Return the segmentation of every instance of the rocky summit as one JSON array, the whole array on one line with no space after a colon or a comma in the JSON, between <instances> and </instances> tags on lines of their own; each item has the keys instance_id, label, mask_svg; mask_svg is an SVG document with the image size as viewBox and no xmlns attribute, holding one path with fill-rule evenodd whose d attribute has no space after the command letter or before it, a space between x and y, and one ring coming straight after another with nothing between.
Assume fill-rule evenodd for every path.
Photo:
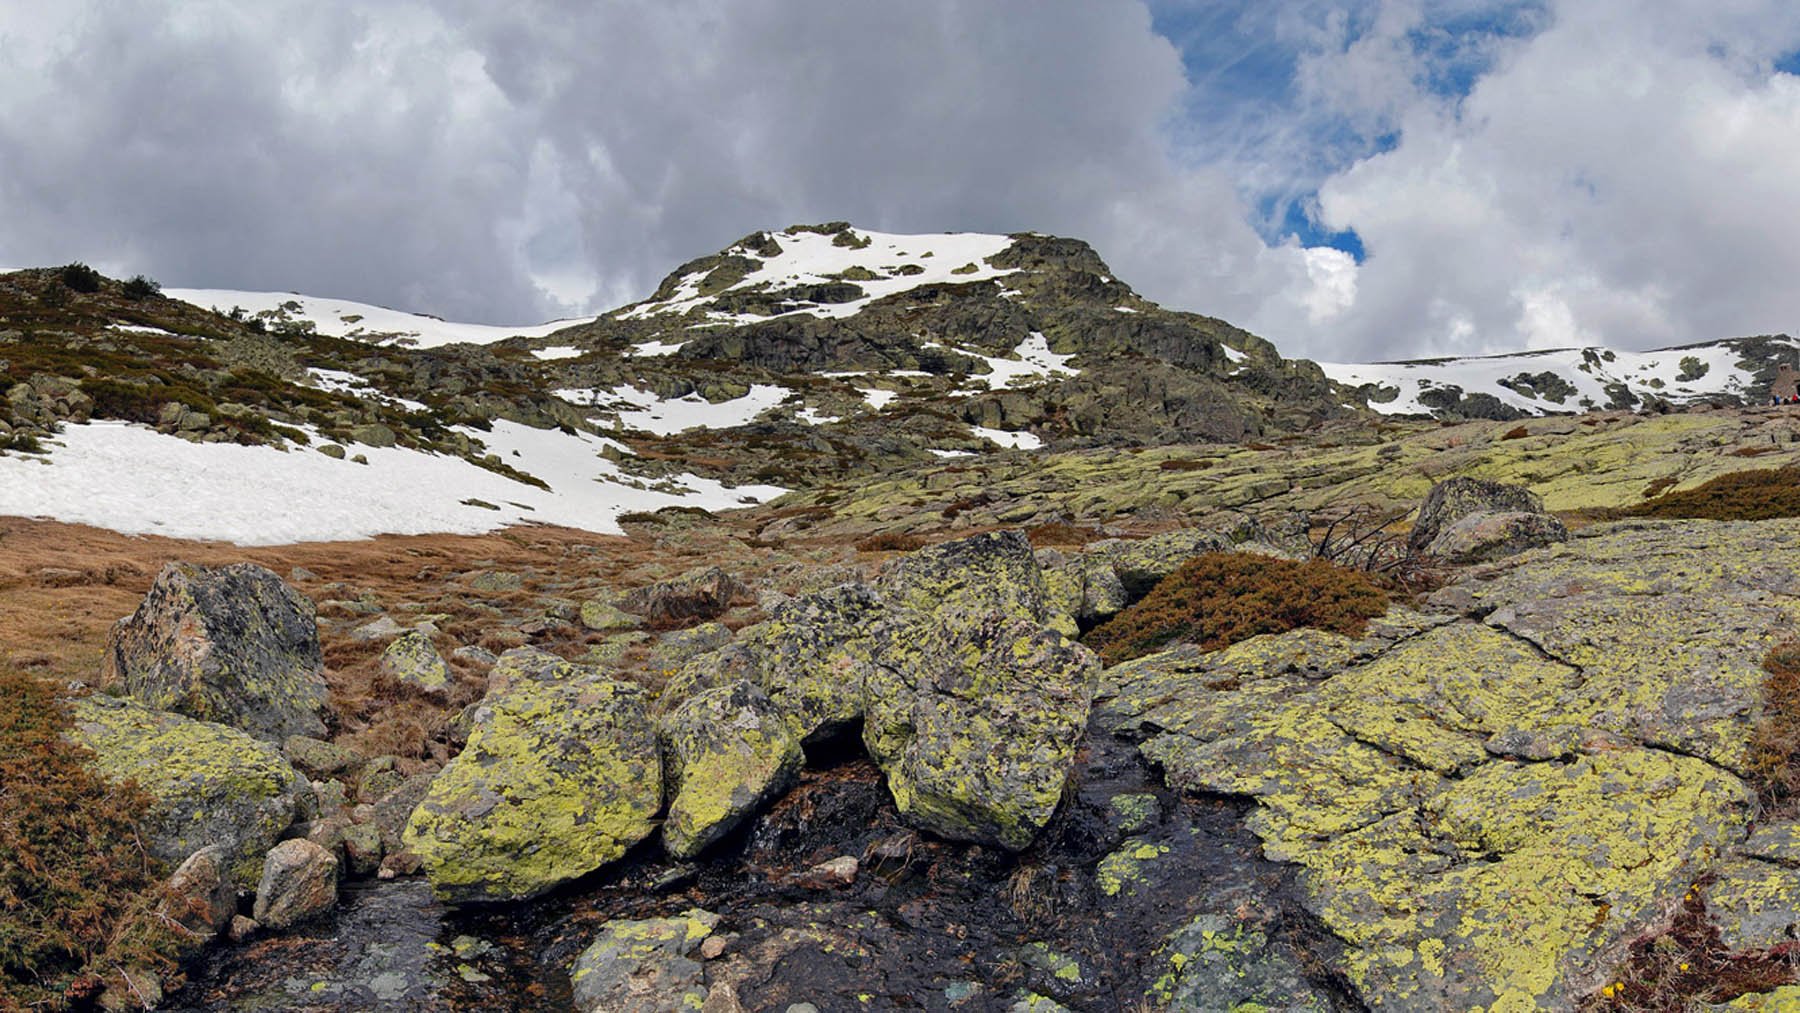
<instances>
[{"instance_id":1,"label":"rocky summit","mask_svg":"<svg viewBox=\"0 0 1800 1013\"><path fill-rule=\"evenodd\" d=\"M1763 402L1792 375L1789 339L1738 339L1660 353L1552 353L1379 367L1306 363L1227 323L1143 300L1082 241L1034 234L896 236L838 222L755 233L677 268L646 299L593 318L515 329L456 324L333 300L126 285L69 267L0 274L0 1009L776 1011L1699 1011L1793 1009L1800 978L1800 408Z\"/></svg>"}]
</instances>

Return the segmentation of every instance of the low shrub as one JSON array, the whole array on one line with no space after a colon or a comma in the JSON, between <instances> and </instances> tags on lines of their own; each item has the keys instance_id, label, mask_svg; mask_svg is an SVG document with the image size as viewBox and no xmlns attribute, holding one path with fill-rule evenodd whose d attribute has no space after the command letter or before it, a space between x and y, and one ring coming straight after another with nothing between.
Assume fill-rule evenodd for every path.
<instances>
[{"instance_id":1,"label":"low shrub","mask_svg":"<svg viewBox=\"0 0 1800 1013\"><path fill-rule=\"evenodd\" d=\"M93 771L86 752L61 739L70 718L49 684L15 670L0 669L0 1008L66 1009L88 1001L119 980L120 968L146 969L173 984L175 940L154 912L165 873L141 848L136 822L150 801L134 783L112 784Z\"/></svg>"},{"instance_id":2,"label":"low shrub","mask_svg":"<svg viewBox=\"0 0 1800 1013\"><path fill-rule=\"evenodd\" d=\"M1208 460L1186 459L1166 459L1158 463L1159 470L1174 472L1187 472L1205 470L1211 468L1214 462Z\"/></svg>"},{"instance_id":3,"label":"low shrub","mask_svg":"<svg viewBox=\"0 0 1800 1013\"><path fill-rule=\"evenodd\" d=\"M1665 494L1623 511L1623 516L1672 519L1759 520L1800 516L1800 466L1787 466L1782 468L1741 471L1720 476L1694 488Z\"/></svg>"},{"instance_id":4,"label":"low shrub","mask_svg":"<svg viewBox=\"0 0 1800 1013\"><path fill-rule=\"evenodd\" d=\"M136 301L156 296L161 294L161 288L160 284L144 275L140 274L133 277L124 283L122 293L126 299Z\"/></svg>"},{"instance_id":5,"label":"low shrub","mask_svg":"<svg viewBox=\"0 0 1800 1013\"><path fill-rule=\"evenodd\" d=\"M1316 559L1300 562L1248 553L1213 553L1190 559L1150 591L1146 597L1090 632L1083 640L1110 665L1150 654L1175 641L1189 641L1212 651L1255 636L1311 626L1352 636L1361 635L1369 619L1385 613L1389 596L1368 575Z\"/></svg>"},{"instance_id":6,"label":"low shrub","mask_svg":"<svg viewBox=\"0 0 1800 1013\"><path fill-rule=\"evenodd\" d=\"M926 544L924 539L917 535L895 532L885 532L866 537L854 543L854 547L860 552L875 552L890 551L909 552L921 548Z\"/></svg>"},{"instance_id":7,"label":"low shrub","mask_svg":"<svg viewBox=\"0 0 1800 1013\"><path fill-rule=\"evenodd\" d=\"M1530 435L1526 427L1521 425L1511 428L1501 436L1501 440L1513 440L1525 438Z\"/></svg>"},{"instance_id":8,"label":"low shrub","mask_svg":"<svg viewBox=\"0 0 1800 1013\"><path fill-rule=\"evenodd\" d=\"M1084 527L1064 522L1051 522L1030 527L1025 531L1033 548L1057 546L1082 546L1111 537L1098 527Z\"/></svg>"},{"instance_id":9,"label":"low shrub","mask_svg":"<svg viewBox=\"0 0 1800 1013\"><path fill-rule=\"evenodd\" d=\"M75 262L61 268L59 276L63 286L72 291L84 293L97 293L101 287L102 275L84 263Z\"/></svg>"},{"instance_id":10,"label":"low shrub","mask_svg":"<svg viewBox=\"0 0 1800 1013\"><path fill-rule=\"evenodd\" d=\"M1766 675L1763 685L1764 711L1752 734L1749 765L1753 783L1765 809L1791 809L1795 799L1800 798L1800 641L1788 641L1773 647L1764 658L1763 665Z\"/></svg>"}]
</instances>

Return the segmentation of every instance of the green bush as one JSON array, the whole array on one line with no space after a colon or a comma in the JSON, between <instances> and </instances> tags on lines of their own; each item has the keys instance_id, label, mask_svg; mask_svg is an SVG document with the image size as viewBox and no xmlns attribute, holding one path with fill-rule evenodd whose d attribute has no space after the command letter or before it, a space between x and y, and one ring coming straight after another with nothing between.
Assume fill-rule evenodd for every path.
<instances>
[{"instance_id":1,"label":"green bush","mask_svg":"<svg viewBox=\"0 0 1800 1013\"><path fill-rule=\"evenodd\" d=\"M96 271L84 263L75 262L61 268L60 279L65 287L75 292L92 293L99 291L103 277Z\"/></svg>"},{"instance_id":2,"label":"green bush","mask_svg":"<svg viewBox=\"0 0 1800 1013\"><path fill-rule=\"evenodd\" d=\"M1090 632L1083 641L1111 665L1150 654L1174 642L1192 642L1207 650L1215 650L1252 637L1310 626L1356 637L1364 631L1368 620L1387 611L1388 595L1364 573L1341 568L1319 558L1300 562L1248 553L1210 553L1185 562L1141 600Z\"/></svg>"},{"instance_id":3,"label":"green bush","mask_svg":"<svg viewBox=\"0 0 1800 1013\"><path fill-rule=\"evenodd\" d=\"M148 970L173 983L175 941L153 910L166 872L142 849L136 822L149 800L133 783L111 784L88 766L88 753L61 738L70 719L50 685L18 671L0 669L0 1008L66 1009L98 994L124 968Z\"/></svg>"},{"instance_id":4,"label":"green bush","mask_svg":"<svg viewBox=\"0 0 1800 1013\"><path fill-rule=\"evenodd\" d=\"M139 273L123 284L123 294L125 298L135 301L160 295L161 287L159 283Z\"/></svg>"}]
</instances>

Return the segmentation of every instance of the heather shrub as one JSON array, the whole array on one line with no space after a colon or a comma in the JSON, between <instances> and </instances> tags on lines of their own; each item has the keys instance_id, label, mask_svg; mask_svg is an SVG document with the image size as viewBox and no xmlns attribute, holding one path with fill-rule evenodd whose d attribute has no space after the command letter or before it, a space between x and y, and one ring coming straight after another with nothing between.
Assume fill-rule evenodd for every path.
<instances>
[{"instance_id":1,"label":"heather shrub","mask_svg":"<svg viewBox=\"0 0 1800 1013\"><path fill-rule=\"evenodd\" d=\"M854 548L861 552L879 552L890 551L909 552L921 548L926 544L925 539L917 535L897 532L886 532L874 534L854 542Z\"/></svg>"},{"instance_id":2,"label":"heather shrub","mask_svg":"<svg viewBox=\"0 0 1800 1013\"><path fill-rule=\"evenodd\" d=\"M124 968L152 970L169 982L174 969L175 941L153 911L165 873L140 845L136 822L149 800L133 783L109 783L87 765L88 753L61 739L70 718L49 684L17 671L0 669L0 1008L65 1009L97 996Z\"/></svg>"},{"instance_id":3,"label":"heather shrub","mask_svg":"<svg viewBox=\"0 0 1800 1013\"><path fill-rule=\"evenodd\" d=\"M1083 641L1110 665L1150 654L1173 642L1188 641L1212 651L1255 636L1309 627L1360 636L1369 620L1386 612L1388 596L1368 575L1316 559L1299 562L1248 553L1212 553L1189 560L1136 603L1090 632Z\"/></svg>"},{"instance_id":4,"label":"heather shrub","mask_svg":"<svg viewBox=\"0 0 1800 1013\"><path fill-rule=\"evenodd\" d=\"M1752 734L1750 757L1752 780L1765 807L1786 808L1800 793L1800 641L1789 641L1776 646L1765 656L1763 667L1767 674L1763 685L1764 711Z\"/></svg>"},{"instance_id":5,"label":"heather shrub","mask_svg":"<svg viewBox=\"0 0 1800 1013\"><path fill-rule=\"evenodd\" d=\"M99 291L102 279L99 273L84 263L76 262L64 266L60 271L60 279L66 288L75 292L92 293Z\"/></svg>"},{"instance_id":6,"label":"heather shrub","mask_svg":"<svg viewBox=\"0 0 1800 1013\"><path fill-rule=\"evenodd\" d=\"M1671 519L1760 520L1800 516L1800 467L1788 466L1783 468L1741 471L1720 476L1691 489L1667 493L1621 512L1624 516Z\"/></svg>"},{"instance_id":7,"label":"heather shrub","mask_svg":"<svg viewBox=\"0 0 1800 1013\"><path fill-rule=\"evenodd\" d=\"M123 296L130 300L136 301L159 295L161 291L161 284L141 274L133 277L123 284Z\"/></svg>"}]
</instances>

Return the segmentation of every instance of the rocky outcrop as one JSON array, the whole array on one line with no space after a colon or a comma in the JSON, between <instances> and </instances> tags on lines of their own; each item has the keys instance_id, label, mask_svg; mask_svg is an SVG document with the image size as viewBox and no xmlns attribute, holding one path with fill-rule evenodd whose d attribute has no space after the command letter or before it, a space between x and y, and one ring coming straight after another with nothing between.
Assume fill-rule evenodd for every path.
<instances>
[{"instance_id":1,"label":"rocky outcrop","mask_svg":"<svg viewBox=\"0 0 1800 1013\"><path fill-rule=\"evenodd\" d=\"M825 739L853 725L863 713L863 671L868 653L867 632L881 614L881 598L865 585L848 584L790 599L773 607L768 621L745 628L723 650L691 660L665 691L662 699L676 704L701 689L743 679L763 689L798 739L810 743Z\"/></svg>"},{"instance_id":2,"label":"rocky outcrop","mask_svg":"<svg viewBox=\"0 0 1800 1013\"><path fill-rule=\"evenodd\" d=\"M678 859L691 858L733 829L742 819L764 806L788 787L804 761L800 742L764 692L746 681L699 692L663 720L662 731L666 760L665 778L671 799L663 827L663 842L670 855Z\"/></svg>"},{"instance_id":3,"label":"rocky outcrop","mask_svg":"<svg viewBox=\"0 0 1800 1013\"><path fill-rule=\"evenodd\" d=\"M154 800L141 825L149 853L171 864L184 861L203 847L218 845L230 880L240 889L252 889L261 877L264 855L293 823L313 816L316 803L310 784L272 746L235 729L152 709L130 700L96 695L73 701L70 740L93 751L98 770L110 779L135 779Z\"/></svg>"},{"instance_id":4,"label":"rocky outcrop","mask_svg":"<svg viewBox=\"0 0 1800 1013\"><path fill-rule=\"evenodd\" d=\"M1100 663L1091 652L1050 629L1006 613L951 613L898 615L877 628L874 661L867 674L864 743L885 774L897 807L907 821L945 837L1021 850L1031 843L1056 810L1084 729Z\"/></svg>"},{"instance_id":5,"label":"rocky outcrop","mask_svg":"<svg viewBox=\"0 0 1800 1013\"><path fill-rule=\"evenodd\" d=\"M1525 487L1460 476L1435 484L1422 502L1407 543L1412 553L1440 556L1457 563L1484 562L1531 548L1567 540L1567 531L1561 521L1546 513L1542 500Z\"/></svg>"},{"instance_id":6,"label":"rocky outcrop","mask_svg":"<svg viewBox=\"0 0 1800 1013\"><path fill-rule=\"evenodd\" d=\"M1152 961L1167 972L1154 979L1144 998L1160 1010L1281 1010L1290 1013L1332 1013L1338 1006L1308 980L1308 975L1295 958L1271 944L1264 932L1224 914L1201 914L1172 934Z\"/></svg>"},{"instance_id":7,"label":"rocky outcrop","mask_svg":"<svg viewBox=\"0 0 1800 1013\"><path fill-rule=\"evenodd\" d=\"M974 616L996 611L1040 623L1047 615L1047 587L1029 542L1023 533L1015 529L974 536L929 547L892 561L875 583L889 609L925 612L955 611Z\"/></svg>"},{"instance_id":8,"label":"rocky outcrop","mask_svg":"<svg viewBox=\"0 0 1800 1013\"><path fill-rule=\"evenodd\" d=\"M113 627L107 648L105 680L151 706L244 729L261 738L278 741L290 735L322 736L325 729L319 714L327 693L313 605L269 570L251 563L212 568L172 563L161 572L136 612Z\"/></svg>"},{"instance_id":9,"label":"rocky outcrop","mask_svg":"<svg viewBox=\"0 0 1800 1013\"><path fill-rule=\"evenodd\" d=\"M438 897L455 902L518 900L531 897L611 863L652 832L663 797L658 741L640 689L532 648L517 648L501 656L490 675L490 691L473 714L473 727L465 750L438 774L408 821L402 840L419 857Z\"/></svg>"},{"instance_id":10,"label":"rocky outcrop","mask_svg":"<svg viewBox=\"0 0 1800 1013\"><path fill-rule=\"evenodd\" d=\"M675 578L632 590L618 600L617 608L642 617L650 626L666 628L692 622L715 619L726 611L735 600L749 597L749 589L716 565L690 571Z\"/></svg>"},{"instance_id":11,"label":"rocky outcrop","mask_svg":"<svg viewBox=\"0 0 1800 1013\"><path fill-rule=\"evenodd\" d=\"M582 1013L681 1013L702 1008L708 997L702 964L694 958L697 950L718 926L720 917L704 910L692 909L676 917L611 921L602 926L595 941L577 958L571 976L575 1008Z\"/></svg>"},{"instance_id":12,"label":"rocky outcrop","mask_svg":"<svg viewBox=\"0 0 1800 1013\"><path fill-rule=\"evenodd\" d=\"M1763 655L1795 622L1796 521L1758 524L1629 524L1589 529L1567 545L1444 589L1430 600L1438 615L1395 612L1359 640L1307 631L1250 640L1210 655L1180 648L1110 669L1100 722L1135 740L1174 786L1256 799L1250 822L1269 856L1297 865L1309 907L1348 948L1342 962L1361 995L1384 1009L1570 1008L1611 973L1629 941L1655 928L1692 883L1711 870L1718 877L1708 900L1739 943L1773 939L1795 922L1789 868L1740 848L1749 814L1746 741L1759 704ZM1753 850L1779 854L1780 836L1771 832Z\"/></svg>"},{"instance_id":13,"label":"rocky outcrop","mask_svg":"<svg viewBox=\"0 0 1800 1013\"><path fill-rule=\"evenodd\" d=\"M339 862L334 856L314 842L302 839L283 841L269 852L256 893L252 917L261 925L273 929L283 929L330 910L336 903Z\"/></svg>"}]
</instances>

